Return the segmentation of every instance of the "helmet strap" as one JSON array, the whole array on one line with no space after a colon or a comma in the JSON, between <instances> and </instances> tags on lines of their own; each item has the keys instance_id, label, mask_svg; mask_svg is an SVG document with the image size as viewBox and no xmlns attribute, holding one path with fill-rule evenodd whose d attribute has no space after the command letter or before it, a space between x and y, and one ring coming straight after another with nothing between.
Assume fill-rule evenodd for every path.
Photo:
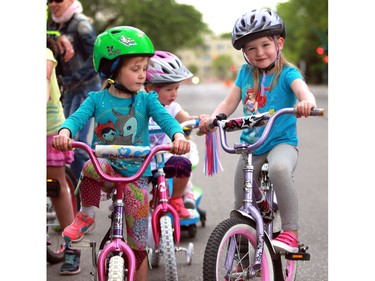
<instances>
[{"instance_id":1,"label":"helmet strap","mask_svg":"<svg viewBox=\"0 0 375 281\"><path fill-rule=\"evenodd\" d=\"M135 101L135 95L136 93L131 91L124 86L117 82L112 79L108 78L110 79L107 79L107 85L106 89L113 85L115 88L127 94L130 94L131 96L132 101L129 106L129 109L132 110L132 107Z\"/></svg>"},{"instance_id":2,"label":"helmet strap","mask_svg":"<svg viewBox=\"0 0 375 281\"><path fill-rule=\"evenodd\" d=\"M127 94L132 94L130 95L136 94L132 91L131 91L121 84L115 81L113 84L113 85L116 89L121 91Z\"/></svg>"},{"instance_id":3,"label":"helmet strap","mask_svg":"<svg viewBox=\"0 0 375 281\"><path fill-rule=\"evenodd\" d=\"M263 73L261 83L261 92L260 96L263 97L265 94L265 86L264 86L267 73L266 75L266 71L263 71Z\"/></svg>"},{"instance_id":4,"label":"helmet strap","mask_svg":"<svg viewBox=\"0 0 375 281\"><path fill-rule=\"evenodd\" d=\"M121 84L117 82L110 78L109 79L108 77L107 82L108 83L106 89L107 89L111 86L115 87L118 90L122 91L124 93L133 95L136 93L132 91L127 88Z\"/></svg>"}]
</instances>

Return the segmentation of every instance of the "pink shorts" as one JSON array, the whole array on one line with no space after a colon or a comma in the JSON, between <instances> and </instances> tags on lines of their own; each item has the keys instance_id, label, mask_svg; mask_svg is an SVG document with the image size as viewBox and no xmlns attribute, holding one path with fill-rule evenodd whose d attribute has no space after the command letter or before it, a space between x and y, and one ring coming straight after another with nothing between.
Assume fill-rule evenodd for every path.
<instances>
[{"instance_id":1,"label":"pink shorts","mask_svg":"<svg viewBox=\"0 0 375 281\"><path fill-rule=\"evenodd\" d=\"M53 166L58 167L66 165L64 164L69 164L73 162L74 158L74 153L72 149L72 151L68 151L62 152L52 147L52 143L53 137L58 134L56 133L57 134L47 135L47 155L46 153L47 159L47 166Z\"/></svg>"}]
</instances>

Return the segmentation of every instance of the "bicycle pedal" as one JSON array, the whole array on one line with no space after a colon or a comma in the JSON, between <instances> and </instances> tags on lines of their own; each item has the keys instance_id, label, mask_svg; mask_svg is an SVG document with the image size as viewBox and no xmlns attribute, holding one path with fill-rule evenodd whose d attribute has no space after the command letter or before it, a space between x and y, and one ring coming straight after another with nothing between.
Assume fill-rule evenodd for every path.
<instances>
[{"instance_id":1,"label":"bicycle pedal","mask_svg":"<svg viewBox=\"0 0 375 281\"><path fill-rule=\"evenodd\" d=\"M285 258L289 260L310 260L310 254L305 252L299 252L295 253L287 253L285 254Z\"/></svg>"},{"instance_id":2,"label":"bicycle pedal","mask_svg":"<svg viewBox=\"0 0 375 281\"><path fill-rule=\"evenodd\" d=\"M70 243L70 248L75 249L82 249L89 248L93 247L90 245L92 245L92 241L88 239L82 239L81 241L74 243Z\"/></svg>"},{"instance_id":3,"label":"bicycle pedal","mask_svg":"<svg viewBox=\"0 0 375 281\"><path fill-rule=\"evenodd\" d=\"M300 252L304 252L305 254L306 250L307 252L308 246L303 245L305 244L300 244L299 246L299 250Z\"/></svg>"}]
</instances>

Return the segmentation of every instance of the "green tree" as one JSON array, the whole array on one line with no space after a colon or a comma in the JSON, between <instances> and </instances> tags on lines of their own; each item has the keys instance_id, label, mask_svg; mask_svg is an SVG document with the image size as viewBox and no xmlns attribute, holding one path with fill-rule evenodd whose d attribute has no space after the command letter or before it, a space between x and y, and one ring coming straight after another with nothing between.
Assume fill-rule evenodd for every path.
<instances>
[{"instance_id":1,"label":"green tree","mask_svg":"<svg viewBox=\"0 0 375 281\"><path fill-rule=\"evenodd\" d=\"M277 11L283 19L285 23L287 36L285 42L284 52L288 60L298 65L303 66L306 79L309 83L327 83L327 77L328 65L324 60L324 56L328 54L328 0L317 0L313 1L307 0L290 0L287 2L277 4ZM323 46L325 54L321 55L317 54L316 49Z\"/></svg>"},{"instance_id":2,"label":"green tree","mask_svg":"<svg viewBox=\"0 0 375 281\"><path fill-rule=\"evenodd\" d=\"M233 61L231 57L232 56L225 55L221 55L214 59L211 65L213 72L214 75L218 78L222 80L226 80L233 79L233 73L231 70L231 66L233 65Z\"/></svg>"},{"instance_id":3,"label":"green tree","mask_svg":"<svg viewBox=\"0 0 375 281\"><path fill-rule=\"evenodd\" d=\"M187 67L191 73L195 76L197 75L199 67L198 69L198 66L195 64L191 64L188 66Z\"/></svg>"},{"instance_id":4,"label":"green tree","mask_svg":"<svg viewBox=\"0 0 375 281\"><path fill-rule=\"evenodd\" d=\"M87 1L81 0L85 14L89 16L93 19L96 30L99 33L110 27L121 25L128 25L136 27L144 31L151 39L156 49L166 50L173 52L182 47L194 47L202 44L203 40L202 38L203 34L211 32L207 24L203 22L202 15L194 6L176 3L174 0L101 0Z\"/></svg>"}]
</instances>

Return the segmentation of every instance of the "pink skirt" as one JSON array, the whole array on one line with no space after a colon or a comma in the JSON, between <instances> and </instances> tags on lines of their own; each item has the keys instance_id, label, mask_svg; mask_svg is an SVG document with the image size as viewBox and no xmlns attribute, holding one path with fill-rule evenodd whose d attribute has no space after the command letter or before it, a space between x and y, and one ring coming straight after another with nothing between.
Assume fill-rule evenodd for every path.
<instances>
[{"instance_id":1,"label":"pink skirt","mask_svg":"<svg viewBox=\"0 0 375 281\"><path fill-rule=\"evenodd\" d=\"M47 135L47 155L46 153L47 159L47 166L53 166L58 167L66 165L64 164L69 164L73 162L74 158L74 154L73 150L69 151L62 152L52 147L52 143L53 137L58 134L56 133L57 134Z\"/></svg>"}]
</instances>

